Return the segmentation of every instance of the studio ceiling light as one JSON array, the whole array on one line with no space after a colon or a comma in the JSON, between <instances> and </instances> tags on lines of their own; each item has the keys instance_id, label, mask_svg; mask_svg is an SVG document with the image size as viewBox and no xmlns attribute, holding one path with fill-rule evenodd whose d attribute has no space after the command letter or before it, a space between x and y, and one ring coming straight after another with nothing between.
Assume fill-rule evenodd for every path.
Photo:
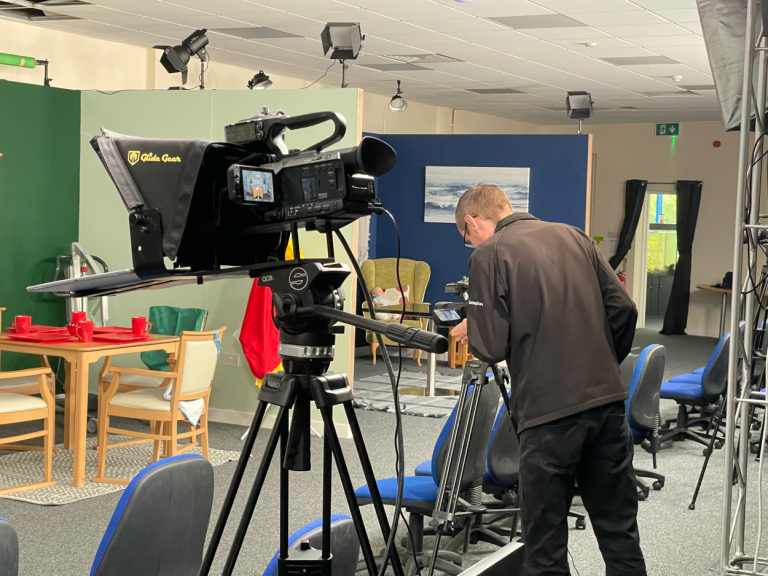
<instances>
[{"instance_id":1,"label":"studio ceiling light","mask_svg":"<svg viewBox=\"0 0 768 576\"><path fill-rule=\"evenodd\" d=\"M353 60L357 58L362 49L362 43L365 38L361 33L360 23L342 22L328 22L321 33L321 39L324 55L331 59L340 61L342 68L342 88L346 88L345 74L348 67L346 60Z\"/></svg>"},{"instance_id":2,"label":"studio ceiling light","mask_svg":"<svg viewBox=\"0 0 768 576\"><path fill-rule=\"evenodd\" d=\"M389 106L390 111L395 112L401 112L407 109L407 101L402 97L402 93L400 87L401 82L399 79L397 82L397 93L391 99Z\"/></svg>"},{"instance_id":3,"label":"studio ceiling light","mask_svg":"<svg viewBox=\"0 0 768 576\"><path fill-rule=\"evenodd\" d=\"M252 79L248 81L247 86L249 89L254 90L254 89L259 90L269 88L273 83L268 75L265 74L263 70L260 70Z\"/></svg>"},{"instance_id":4,"label":"studio ceiling light","mask_svg":"<svg viewBox=\"0 0 768 576\"><path fill-rule=\"evenodd\" d=\"M594 114L593 103L590 93L583 91L568 91L566 99L566 110L569 118L579 120L579 127L577 133L581 134L582 123L583 119L589 118Z\"/></svg>"},{"instance_id":5,"label":"studio ceiling light","mask_svg":"<svg viewBox=\"0 0 768 576\"><path fill-rule=\"evenodd\" d=\"M194 32L178 45L173 47L169 46L157 45L152 48L164 50L160 60L161 63L168 73L182 73L182 85L187 83L188 64L192 57L197 56L201 61L200 89L204 89L204 80L205 64L210 59L205 48L209 44L209 40L206 35L207 29L199 29Z\"/></svg>"}]
</instances>

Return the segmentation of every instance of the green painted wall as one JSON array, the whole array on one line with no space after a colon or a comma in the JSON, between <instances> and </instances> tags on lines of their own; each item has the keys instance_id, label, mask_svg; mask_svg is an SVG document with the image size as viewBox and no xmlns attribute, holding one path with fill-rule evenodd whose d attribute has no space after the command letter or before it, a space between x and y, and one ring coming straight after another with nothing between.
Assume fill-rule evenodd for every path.
<instances>
[{"instance_id":1,"label":"green painted wall","mask_svg":"<svg viewBox=\"0 0 768 576\"><path fill-rule=\"evenodd\" d=\"M78 231L80 154L79 143L80 121L80 92L5 81L0 81L0 220L0 306L7 309L3 314L3 328L8 326L15 315L31 315L35 324L64 325L66 315L64 301L54 296L32 295L26 292L26 286L52 280L57 255L70 253L70 243L77 240ZM40 365L36 357L4 353L2 357L2 370Z\"/></svg>"},{"instance_id":2,"label":"green painted wall","mask_svg":"<svg viewBox=\"0 0 768 576\"><path fill-rule=\"evenodd\" d=\"M224 126L258 113L262 105L272 110L280 108L290 115L329 110L343 114L348 122L346 136L336 147L346 147L356 144L358 109L358 90L190 91L121 92L111 95L87 91L82 94L80 227L79 240L86 250L105 259L112 270L130 268L131 261L127 213L112 183L88 141L103 127L121 133L146 137L224 139ZM240 412L254 412L256 405L255 380L241 354L240 345L232 334L240 326L252 280L219 280L204 285L135 292L110 298L110 324L127 325L132 316L146 313L150 305L168 305L209 309L208 329L226 325L228 329L223 341L222 353L240 353L240 367L218 366L210 404L215 408ZM329 135L330 126L318 127L287 133L287 142L290 148L302 148ZM349 336L337 338L336 357L331 369L342 372L348 371L351 350ZM305 256L324 255L324 237L314 233L303 233L301 240ZM138 358L125 359L125 364L140 366ZM347 294L354 294L350 280L343 286ZM353 227L347 226L345 233L351 244ZM337 257L344 251L337 244Z\"/></svg>"}]
</instances>

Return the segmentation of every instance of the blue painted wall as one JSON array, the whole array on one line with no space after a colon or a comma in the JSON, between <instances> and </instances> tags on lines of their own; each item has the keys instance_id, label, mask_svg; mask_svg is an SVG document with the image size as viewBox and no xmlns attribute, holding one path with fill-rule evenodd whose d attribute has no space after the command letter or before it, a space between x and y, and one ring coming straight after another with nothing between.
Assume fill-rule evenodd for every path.
<instances>
[{"instance_id":1,"label":"blue painted wall","mask_svg":"<svg viewBox=\"0 0 768 576\"><path fill-rule=\"evenodd\" d=\"M427 261L433 273L424 300L431 303L452 299L444 294L444 285L465 276L471 249L463 247L461 237L453 223L424 223L425 166L440 166L530 167L530 212L543 220L567 223L584 229L586 216L586 198L589 151L589 135L381 135L371 134L389 143L397 151L397 163L394 169L377 180L377 193L383 204L397 219L402 241L402 258ZM373 217L378 223L371 228L370 258L394 257L396 253L396 237L392 226L386 217Z\"/></svg>"}]
</instances>

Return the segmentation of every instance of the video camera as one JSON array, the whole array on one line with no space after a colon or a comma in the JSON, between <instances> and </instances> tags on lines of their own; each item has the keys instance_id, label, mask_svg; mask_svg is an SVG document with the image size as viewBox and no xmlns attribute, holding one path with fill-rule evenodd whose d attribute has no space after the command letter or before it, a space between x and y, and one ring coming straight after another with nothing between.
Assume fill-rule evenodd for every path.
<instances>
[{"instance_id":1,"label":"video camera","mask_svg":"<svg viewBox=\"0 0 768 576\"><path fill-rule=\"evenodd\" d=\"M116 187L128 211L133 263L133 269L28 287L31 292L65 292L72 296L109 295L143 288L195 283L226 276L257 276L259 270L282 262L289 239L297 235L299 226L329 234L363 216L381 212L381 204L375 195L374 178L387 172L395 165L396 153L386 142L365 136L358 146L331 151L325 149L344 138L346 127L345 117L333 112L320 112L291 117L280 110L271 113L265 106L259 115L225 127L225 142L137 138L104 130L90 141ZM289 150L285 142L285 132L314 126L326 122L333 123L332 135L302 150ZM173 268L167 270L164 259L173 260ZM332 244L329 240L329 262L333 259Z\"/></svg>"},{"instance_id":2,"label":"video camera","mask_svg":"<svg viewBox=\"0 0 768 576\"><path fill-rule=\"evenodd\" d=\"M469 279L465 276L461 280L451 283L445 284L445 293L461 297L463 302L440 302L435 304L433 308L433 316L437 325L445 327L456 326L467 317L467 303L469 299L468 291L469 287Z\"/></svg>"}]
</instances>

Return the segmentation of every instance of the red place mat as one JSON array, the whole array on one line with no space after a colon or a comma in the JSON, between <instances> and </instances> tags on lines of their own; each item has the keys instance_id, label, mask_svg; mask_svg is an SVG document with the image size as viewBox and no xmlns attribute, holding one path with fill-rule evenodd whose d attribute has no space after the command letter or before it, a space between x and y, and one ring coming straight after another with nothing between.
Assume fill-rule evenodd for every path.
<instances>
[{"instance_id":1,"label":"red place mat","mask_svg":"<svg viewBox=\"0 0 768 576\"><path fill-rule=\"evenodd\" d=\"M76 341L77 337L72 337L67 333L37 332L39 333L21 334L8 334L9 338L16 341L38 343L48 343L55 344Z\"/></svg>"},{"instance_id":2,"label":"red place mat","mask_svg":"<svg viewBox=\"0 0 768 576\"><path fill-rule=\"evenodd\" d=\"M30 333L42 333L46 332L50 333L61 332L67 333L67 327L59 327L40 325L32 325L30 328ZM10 327L6 329L6 333L12 334L16 333L15 327Z\"/></svg>"},{"instance_id":3,"label":"red place mat","mask_svg":"<svg viewBox=\"0 0 768 576\"><path fill-rule=\"evenodd\" d=\"M127 327L110 326L112 327L94 327L94 334L104 334L119 333L132 332L132 328Z\"/></svg>"},{"instance_id":4,"label":"red place mat","mask_svg":"<svg viewBox=\"0 0 768 576\"><path fill-rule=\"evenodd\" d=\"M147 335L141 336L134 335L132 332L115 332L117 333L94 334L93 339L95 341L115 343L125 343L146 341L151 339Z\"/></svg>"}]
</instances>

